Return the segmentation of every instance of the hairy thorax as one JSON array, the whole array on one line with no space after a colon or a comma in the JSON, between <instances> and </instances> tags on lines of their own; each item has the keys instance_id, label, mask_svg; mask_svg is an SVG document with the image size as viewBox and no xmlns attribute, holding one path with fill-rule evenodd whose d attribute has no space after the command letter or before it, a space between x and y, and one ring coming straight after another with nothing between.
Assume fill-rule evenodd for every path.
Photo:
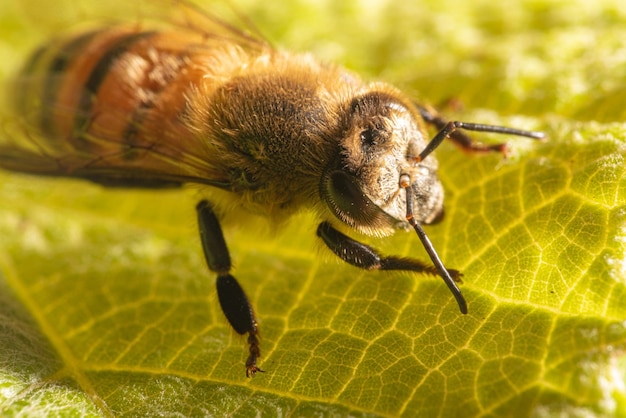
<instances>
[{"instance_id":1,"label":"hairy thorax","mask_svg":"<svg viewBox=\"0 0 626 418\"><path fill-rule=\"evenodd\" d=\"M210 77L193 93L200 96L197 100L190 100L197 105L189 119L196 135L201 135L208 153L216 153L220 157L211 159L217 166L230 190L236 194L244 205L249 205L252 210L270 212L295 210L307 202L316 200L319 182L325 168L338 154L338 139L342 136L348 99L362 88L361 81L350 73L321 65L306 55L287 58L280 53L270 52L251 58L249 64L242 66L240 71L230 78Z\"/></svg>"}]
</instances>

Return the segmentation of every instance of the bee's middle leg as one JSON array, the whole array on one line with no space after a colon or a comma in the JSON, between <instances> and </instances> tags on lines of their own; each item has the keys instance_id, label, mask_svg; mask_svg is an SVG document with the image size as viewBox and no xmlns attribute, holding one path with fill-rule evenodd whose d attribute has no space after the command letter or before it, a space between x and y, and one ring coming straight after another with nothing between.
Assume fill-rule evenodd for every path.
<instances>
[{"instance_id":1,"label":"bee's middle leg","mask_svg":"<svg viewBox=\"0 0 626 418\"><path fill-rule=\"evenodd\" d=\"M252 306L238 281L230 274L231 266L230 256L220 224L210 203L203 199L196 205L200 235L206 261L210 270L217 273L217 279L216 284L219 301L223 312L234 330L242 335L248 332L249 356L246 362L246 374L249 378L257 372L264 372L257 365L257 360L260 355L260 350L258 336L258 326Z\"/></svg>"}]
</instances>

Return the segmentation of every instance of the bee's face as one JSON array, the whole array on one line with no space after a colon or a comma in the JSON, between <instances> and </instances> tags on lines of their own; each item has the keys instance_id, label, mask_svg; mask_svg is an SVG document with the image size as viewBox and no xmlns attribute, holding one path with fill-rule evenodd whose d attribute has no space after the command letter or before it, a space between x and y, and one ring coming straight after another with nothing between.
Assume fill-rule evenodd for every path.
<instances>
[{"instance_id":1,"label":"bee's face","mask_svg":"<svg viewBox=\"0 0 626 418\"><path fill-rule=\"evenodd\" d=\"M395 228L406 226L407 205L406 196L400 184L401 175L409 175L414 197L413 201L414 215L418 222L431 223L441 214L443 207L443 189L436 175L437 161L432 157L418 163L415 159L425 147L427 143L421 124L419 116L393 94L374 90L353 100L348 115L345 133L340 144L340 159L326 174L322 182L322 197L337 217L347 224L363 232L373 235L387 235Z\"/></svg>"}]
</instances>

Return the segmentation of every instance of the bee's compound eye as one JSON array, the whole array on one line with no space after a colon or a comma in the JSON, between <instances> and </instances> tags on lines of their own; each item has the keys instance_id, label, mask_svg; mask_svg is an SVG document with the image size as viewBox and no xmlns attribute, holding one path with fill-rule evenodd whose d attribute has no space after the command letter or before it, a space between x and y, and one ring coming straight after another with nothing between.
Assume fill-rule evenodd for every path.
<instances>
[{"instance_id":1,"label":"bee's compound eye","mask_svg":"<svg viewBox=\"0 0 626 418\"><path fill-rule=\"evenodd\" d=\"M361 189L355 177L346 173L341 170L336 170L329 173L324 176L320 185L320 190L322 199L328 206L336 217L348 225L355 227L374 228L383 228L395 223L395 220L378 207Z\"/></svg>"}]
</instances>

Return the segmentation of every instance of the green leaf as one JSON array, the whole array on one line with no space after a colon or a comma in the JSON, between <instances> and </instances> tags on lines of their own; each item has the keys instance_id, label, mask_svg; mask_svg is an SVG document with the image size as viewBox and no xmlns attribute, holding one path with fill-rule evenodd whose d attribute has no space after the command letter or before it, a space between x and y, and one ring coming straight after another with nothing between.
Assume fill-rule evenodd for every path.
<instances>
[{"instance_id":1,"label":"green leaf","mask_svg":"<svg viewBox=\"0 0 626 418\"><path fill-rule=\"evenodd\" d=\"M445 285L437 278L401 273L364 272L336 261L315 239L316 217L307 213L297 215L281 229L255 227L256 219L241 219L225 228L239 279L254 304L261 330L262 372L252 379L245 379L246 340L231 331L218 306L212 276L205 267L194 221L198 189L170 192L109 190L80 181L39 178L0 172L0 409L3 415L78 416L230 415L475 416L626 416L624 348L626 344L626 199L624 93L626 17L619 1L552 3L545 1L508 3L431 1L417 5L403 1L266 4L251 0L240 5L276 43L344 64L368 77L391 81L422 100L437 104L453 97L465 107L446 109L451 118L547 131L547 141L493 137L509 141L510 155L467 155L445 143L437 152L446 193L445 221L426 229L447 266L462 270L469 315L461 315ZM0 17L0 57L13 63L23 56L31 28L19 25L17 7L10 4ZM416 236L400 232L390 239L367 241L385 253L427 258Z\"/></svg>"}]
</instances>

